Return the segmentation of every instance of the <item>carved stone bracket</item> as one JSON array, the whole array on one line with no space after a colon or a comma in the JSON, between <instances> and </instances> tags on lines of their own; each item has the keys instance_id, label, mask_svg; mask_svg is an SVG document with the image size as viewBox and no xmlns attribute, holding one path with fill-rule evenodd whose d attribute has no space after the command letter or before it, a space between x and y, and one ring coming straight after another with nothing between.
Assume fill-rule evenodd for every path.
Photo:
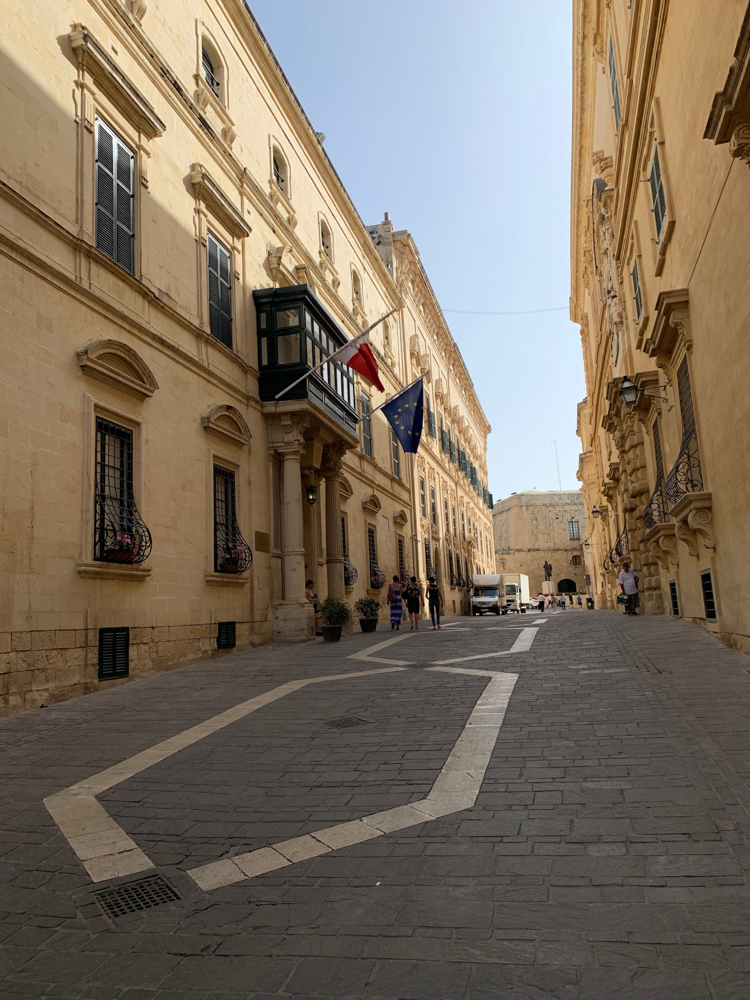
<instances>
[{"instance_id":1,"label":"carved stone bracket","mask_svg":"<svg viewBox=\"0 0 750 1000\"><path fill-rule=\"evenodd\" d=\"M734 131L730 140L730 152L732 156L743 161L750 167L750 124L744 124L737 127Z\"/></svg>"},{"instance_id":2,"label":"carved stone bracket","mask_svg":"<svg viewBox=\"0 0 750 1000\"><path fill-rule=\"evenodd\" d=\"M192 163L189 178L195 194L224 225L228 231L238 238L247 237L252 231L251 227L246 223L241 213L232 203L203 165L199 163Z\"/></svg>"},{"instance_id":3,"label":"carved stone bracket","mask_svg":"<svg viewBox=\"0 0 750 1000\"><path fill-rule=\"evenodd\" d=\"M714 549L716 544L712 515L712 498L710 492L703 491L687 494L671 509L670 514L674 518L676 536L685 543L691 556L697 557L699 553L697 544L699 536L705 548Z\"/></svg>"},{"instance_id":4,"label":"carved stone bracket","mask_svg":"<svg viewBox=\"0 0 750 1000\"><path fill-rule=\"evenodd\" d=\"M321 473L325 478L335 475L340 474L341 471L343 458L348 448L347 444L341 440L324 446L321 467Z\"/></svg>"}]
</instances>

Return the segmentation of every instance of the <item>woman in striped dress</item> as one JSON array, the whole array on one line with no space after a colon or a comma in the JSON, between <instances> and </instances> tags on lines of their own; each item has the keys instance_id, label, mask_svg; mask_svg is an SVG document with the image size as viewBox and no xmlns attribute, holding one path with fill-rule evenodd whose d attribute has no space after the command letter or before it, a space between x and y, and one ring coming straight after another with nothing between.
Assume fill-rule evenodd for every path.
<instances>
[{"instance_id":1,"label":"woman in striped dress","mask_svg":"<svg viewBox=\"0 0 750 1000\"><path fill-rule=\"evenodd\" d=\"M390 617L391 629L400 630L400 625L402 614L402 600L401 587L398 576L394 574L393 581L389 587L387 595L387 600L391 607Z\"/></svg>"}]
</instances>

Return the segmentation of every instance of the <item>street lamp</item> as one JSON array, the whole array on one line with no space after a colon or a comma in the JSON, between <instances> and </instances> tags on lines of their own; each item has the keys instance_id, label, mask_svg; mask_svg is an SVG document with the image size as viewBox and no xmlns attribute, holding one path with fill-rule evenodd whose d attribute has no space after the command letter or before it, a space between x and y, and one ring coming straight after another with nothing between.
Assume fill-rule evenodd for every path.
<instances>
[{"instance_id":1,"label":"street lamp","mask_svg":"<svg viewBox=\"0 0 750 1000\"><path fill-rule=\"evenodd\" d=\"M592 516L596 519L597 519L601 516L601 512L597 505L594 505L594 506L592 510Z\"/></svg>"},{"instance_id":2,"label":"street lamp","mask_svg":"<svg viewBox=\"0 0 750 1000\"><path fill-rule=\"evenodd\" d=\"M317 486L311 482L306 488L306 498L308 503L312 506L316 503L317 495Z\"/></svg>"},{"instance_id":3,"label":"street lamp","mask_svg":"<svg viewBox=\"0 0 750 1000\"><path fill-rule=\"evenodd\" d=\"M636 402L640 394L652 398L658 399L668 404L668 398L655 395L655 393L668 387L659 385L651 387L643 388L636 385L628 376L624 376L621 381L620 387L619 391L624 403L629 406L633 406Z\"/></svg>"}]
</instances>

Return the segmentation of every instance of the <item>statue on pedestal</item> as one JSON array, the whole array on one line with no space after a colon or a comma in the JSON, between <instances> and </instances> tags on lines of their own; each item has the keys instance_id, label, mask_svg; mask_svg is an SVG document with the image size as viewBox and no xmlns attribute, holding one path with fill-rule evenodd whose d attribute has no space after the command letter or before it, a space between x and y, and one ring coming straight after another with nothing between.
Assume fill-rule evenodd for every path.
<instances>
[{"instance_id":1,"label":"statue on pedestal","mask_svg":"<svg viewBox=\"0 0 750 1000\"><path fill-rule=\"evenodd\" d=\"M545 574L545 582L550 581L552 577L552 567L549 561L544 561L543 567Z\"/></svg>"}]
</instances>

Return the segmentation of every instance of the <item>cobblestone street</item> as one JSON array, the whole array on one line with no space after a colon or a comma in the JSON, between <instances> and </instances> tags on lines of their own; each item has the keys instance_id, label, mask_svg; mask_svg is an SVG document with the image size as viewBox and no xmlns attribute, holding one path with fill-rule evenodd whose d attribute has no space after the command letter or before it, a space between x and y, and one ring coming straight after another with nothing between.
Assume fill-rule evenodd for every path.
<instances>
[{"instance_id":1,"label":"cobblestone street","mask_svg":"<svg viewBox=\"0 0 750 1000\"><path fill-rule=\"evenodd\" d=\"M750 661L690 624L666 618L571 610L542 617L453 619L441 632L350 634L337 646L316 643L251 649L0 722L3 784L0 831L2 859L0 996L100 1000L230 1000L322 997L406 1000L746 1000L750 995L750 894L746 882L750 757ZM180 897L124 916L106 917L93 893L159 874Z\"/></svg>"}]
</instances>

